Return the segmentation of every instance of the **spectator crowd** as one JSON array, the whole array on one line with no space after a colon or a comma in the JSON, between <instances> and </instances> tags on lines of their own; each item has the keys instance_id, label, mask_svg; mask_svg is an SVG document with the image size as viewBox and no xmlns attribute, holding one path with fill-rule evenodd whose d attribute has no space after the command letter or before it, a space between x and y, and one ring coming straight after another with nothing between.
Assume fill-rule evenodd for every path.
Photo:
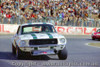
<instances>
[{"instance_id":1,"label":"spectator crowd","mask_svg":"<svg viewBox=\"0 0 100 67\"><path fill-rule=\"evenodd\" d=\"M55 25L57 23L61 24L59 23L63 22L62 25L67 25L80 26L84 24L85 25L88 25L85 23L83 23L82 19L83 20L87 20L88 18L97 19L95 20L100 19L100 1L98 0L2 0L0 4L0 19L1 23L7 23L10 24L11 22L15 24L18 23L19 23L18 19L20 19L20 24L21 23L28 23L33 21L34 20L38 21L43 20L47 20L53 22L52 20L56 20L54 21ZM8 21L6 22L4 20L4 19Z\"/></svg>"}]
</instances>

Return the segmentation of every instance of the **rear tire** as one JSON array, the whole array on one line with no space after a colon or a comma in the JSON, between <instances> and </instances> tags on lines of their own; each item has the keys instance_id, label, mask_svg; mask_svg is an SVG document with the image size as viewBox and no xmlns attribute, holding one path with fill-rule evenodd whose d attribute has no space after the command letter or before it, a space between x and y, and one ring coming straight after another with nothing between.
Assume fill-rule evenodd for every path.
<instances>
[{"instance_id":1,"label":"rear tire","mask_svg":"<svg viewBox=\"0 0 100 67\"><path fill-rule=\"evenodd\" d=\"M15 54L16 54L16 49L12 43L12 53Z\"/></svg>"},{"instance_id":2,"label":"rear tire","mask_svg":"<svg viewBox=\"0 0 100 67\"><path fill-rule=\"evenodd\" d=\"M61 60L66 60L67 58L67 54L68 56L66 46L64 49L59 51L58 54L58 58Z\"/></svg>"}]
</instances>

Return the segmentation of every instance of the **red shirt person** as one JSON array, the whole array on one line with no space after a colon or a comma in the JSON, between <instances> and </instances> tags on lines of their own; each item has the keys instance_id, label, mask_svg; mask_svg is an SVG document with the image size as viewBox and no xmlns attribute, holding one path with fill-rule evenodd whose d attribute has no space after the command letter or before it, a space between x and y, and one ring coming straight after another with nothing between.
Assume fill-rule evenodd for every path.
<instances>
[{"instance_id":1,"label":"red shirt person","mask_svg":"<svg viewBox=\"0 0 100 67\"><path fill-rule=\"evenodd\" d=\"M8 20L8 24L9 24L11 20L10 21L11 15L9 12L7 15L6 13L6 16Z\"/></svg>"},{"instance_id":2,"label":"red shirt person","mask_svg":"<svg viewBox=\"0 0 100 67\"><path fill-rule=\"evenodd\" d=\"M10 14L6 14L6 17L10 19L11 17L11 15Z\"/></svg>"}]
</instances>

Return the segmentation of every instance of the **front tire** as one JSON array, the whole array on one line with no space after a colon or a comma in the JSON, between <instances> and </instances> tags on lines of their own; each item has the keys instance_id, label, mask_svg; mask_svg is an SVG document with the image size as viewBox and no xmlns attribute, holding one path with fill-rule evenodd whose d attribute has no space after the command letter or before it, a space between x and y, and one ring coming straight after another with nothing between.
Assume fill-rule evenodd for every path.
<instances>
[{"instance_id":1,"label":"front tire","mask_svg":"<svg viewBox=\"0 0 100 67\"><path fill-rule=\"evenodd\" d=\"M12 53L15 54L16 54L16 49L12 43Z\"/></svg>"},{"instance_id":2,"label":"front tire","mask_svg":"<svg viewBox=\"0 0 100 67\"><path fill-rule=\"evenodd\" d=\"M61 60L66 60L67 58L67 51L66 46L64 49L59 51L58 54L58 58Z\"/></svg>"},{"instance_id":3,"label":"front tire","mask_svg":"<svg viewBox=\"0 0 100 67\"><path fill-rule=\"evenodd\" d=\"M97 40L100 41L100 39Z\"/></svg>"},{"instance_id":4,"label":"front tire","mask_svg":"<svg viewBox=\"0 0 100 67\"><path fill-rule=\"evenodd\" d=\"M23 52L18 48L20 47L16 47L16 58L18 59L22 59L23 55Z\"/></svg>"},{"instance_id":5,"label":"front tire","mask_svg":"<svg viewBox=\"0 0 100 67\"><path fill-rule=\"evenodd\" d=\"M95 40L95 38L92 38L92 40Z\"/></svg>"}]
</instances>

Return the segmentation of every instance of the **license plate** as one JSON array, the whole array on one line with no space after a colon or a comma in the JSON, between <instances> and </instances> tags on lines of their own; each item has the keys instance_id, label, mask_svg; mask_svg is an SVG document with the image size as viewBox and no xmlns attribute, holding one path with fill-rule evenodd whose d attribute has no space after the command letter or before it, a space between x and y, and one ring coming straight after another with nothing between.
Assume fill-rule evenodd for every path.
<instances>
[{"instance_id":1,"label":"license plate","mask_svg":"<svg viewBox=\"0 0 100 67\"><path fill-rule=\"evenodd\" d=\"M41 48L48 48L48 46L44 46L42 47L38 47Z\"/></svg>"},{"instance_id":2,"label":"license plate","mask_svg":"<svg viewBox=\"0 0 100 67\"><path fill-rule=\"evenodd\" d=\"M34 52L33 50L33 55L40 55L51 54L55 54L54 51L55 50L48 50L44 51L40 50L35 50Z\"/></svg>"}]
</instances>

